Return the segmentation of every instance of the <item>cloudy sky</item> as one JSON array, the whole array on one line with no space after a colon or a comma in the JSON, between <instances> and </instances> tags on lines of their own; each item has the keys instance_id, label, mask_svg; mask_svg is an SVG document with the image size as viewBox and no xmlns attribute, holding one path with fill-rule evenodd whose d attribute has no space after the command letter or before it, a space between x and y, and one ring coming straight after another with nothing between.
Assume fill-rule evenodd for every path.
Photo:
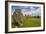
<instances>
[{"instance_id":1,"label":"cloudy sky","mask_svg":"<svg viewBox=\"0 0 46 34\"><path fill-rule=\"evenodd\" d=\"M17 9L21 9L23 11L24 10L25 11L29 11L27 12L31 11L32 12L34 16L38 16L39 15L40 17L41 13L40 7L34 6L12 6L12 12L13 12ZM32 14L31 13L31 15L32 15Z\"/></svg>"}]
</instances>

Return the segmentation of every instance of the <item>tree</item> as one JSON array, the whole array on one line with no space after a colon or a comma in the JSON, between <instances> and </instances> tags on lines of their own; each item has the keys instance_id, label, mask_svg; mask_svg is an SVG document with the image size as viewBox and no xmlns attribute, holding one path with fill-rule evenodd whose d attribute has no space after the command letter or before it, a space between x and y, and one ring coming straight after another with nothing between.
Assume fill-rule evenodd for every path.
<instances>
[{"instance_id":1,"label":"tree","mask_svg":"<svg viewBox=\"0 0 46 34\"><path fill-rule=\"evenodd\" d=\"M22 22L22 18L23 16L21 12L21 9L16 9L13 15L14 15L15 18L14 19L15 23L19 28Z\"/></svg>"}]
</instances>

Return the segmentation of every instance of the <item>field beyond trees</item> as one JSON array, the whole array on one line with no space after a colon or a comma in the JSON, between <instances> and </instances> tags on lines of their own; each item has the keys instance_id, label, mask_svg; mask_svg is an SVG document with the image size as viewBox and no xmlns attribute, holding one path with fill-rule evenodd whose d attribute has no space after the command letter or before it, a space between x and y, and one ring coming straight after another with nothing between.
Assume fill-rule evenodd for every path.
<instances>
[{"instance_id":1,"label":"field beyond trees","mask_svg":"<svg viewBox=\"0 0 46 34\"><path fill-rule=\"evenodd\" d=\"M41 25L41 19L40 18L28 17L24 17L20 19L22 20L22 26L19 27L40 27ZM16 24L15 20L13 23L12 21L12 27L15 28L17 24ZM14 19L15 19L15 18L14 17ZM18 26L19 26L19 25L18 24Z\"/></svg>"}]
</instances>

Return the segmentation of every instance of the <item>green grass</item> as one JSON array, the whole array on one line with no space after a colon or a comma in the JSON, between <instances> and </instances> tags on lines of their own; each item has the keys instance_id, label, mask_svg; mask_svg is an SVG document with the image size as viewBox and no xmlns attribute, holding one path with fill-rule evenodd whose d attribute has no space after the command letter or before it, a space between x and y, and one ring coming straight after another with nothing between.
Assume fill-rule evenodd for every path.
<instances>
[{"instance_id":1,"label":"green grass","mask_svg":"<svg viewBox=\"0 0 46 34\"><path fill-rule=\"evenodd\" d=\"M37 27L41 26L41 22L40 18L25 18L24 20L23 27Z\"/></svg>"},{"instance_id":2,"label":"green grass","mask_svg":"<svg viewBox=\"0 0 46 34\"><path fill-rule=\"evenodd\" d=\"M28 17L24 17L23 16L22 21L23 26L21 27L40 27L41 25L41 19L39 18L34 18ZM12 27L16 27L16 26L15 22L12 22Z\"/></svg>"}]
</instances>

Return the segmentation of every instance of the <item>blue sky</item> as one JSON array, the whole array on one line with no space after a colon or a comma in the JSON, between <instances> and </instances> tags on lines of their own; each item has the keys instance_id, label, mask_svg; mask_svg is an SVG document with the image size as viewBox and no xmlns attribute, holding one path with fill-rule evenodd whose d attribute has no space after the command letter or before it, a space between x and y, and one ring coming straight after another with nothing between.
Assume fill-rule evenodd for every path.
<instances>
[{"instance_id":1,"label":"blue sky","mask_svg":"<svg viewBox=\"0 0 46 34\"><path fill-rule=\"evenodd\" d=\"M35 6L12 6L12 10L14 13L15 9L19 9L23 10L24 9L28 11L32 11L35 16L40 15L41 15L40 8L41 7Z\"/></svg>"}]
</instances>

